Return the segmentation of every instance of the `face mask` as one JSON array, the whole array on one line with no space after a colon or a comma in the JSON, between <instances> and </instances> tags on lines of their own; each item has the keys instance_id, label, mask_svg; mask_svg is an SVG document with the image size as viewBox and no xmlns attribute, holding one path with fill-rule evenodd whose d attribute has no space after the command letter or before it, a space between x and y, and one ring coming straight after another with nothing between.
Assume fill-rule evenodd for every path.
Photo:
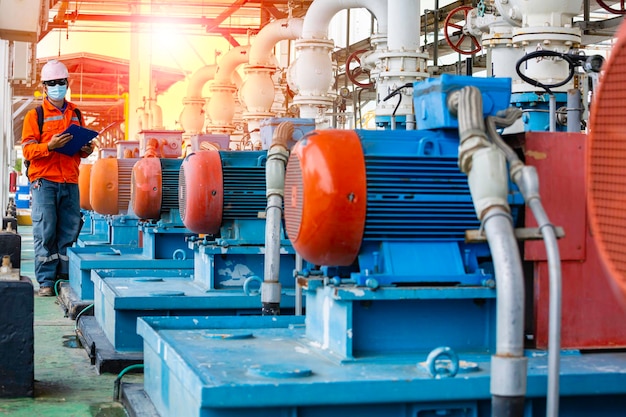
<instances>
[{"instance_id":1,"label":"face mask","mask_svg":"<svg viewBox=\"0 0 626 417\"><path fill-rule=\"evenodd\" d=\"M57 85L55 86L47 86L47 94L50 99L55 100L63 100L67 92L67 86L65 85Z\"/></svg>"}]
</instances>

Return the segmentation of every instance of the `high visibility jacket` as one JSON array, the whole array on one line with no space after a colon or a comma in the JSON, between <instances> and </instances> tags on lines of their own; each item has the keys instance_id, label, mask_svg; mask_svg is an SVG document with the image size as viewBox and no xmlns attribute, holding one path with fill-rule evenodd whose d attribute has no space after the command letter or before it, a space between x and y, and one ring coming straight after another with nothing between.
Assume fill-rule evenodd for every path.
<instances>
[{"instance_id":1,"label":"high visibility jacket","mask_svg":"<svg viewBox=\"0 0 626 417\"><path fill-rule=\"evenodd\" d=\"M29 180L32 182L40 178L59 183L78 183L79 167L82 157L89 156L81 151L71 157L62 153L48 150L47 144L54 135L61 133L68 128L71 123L81 125L75 111L76 105L70 102L66 102L66 106L63 112L57 108L46 98L43 102L43 122L42 133L40 134L37 118L36 109L29 110L24 119L21 144L24 159L31 161L28 171Z\"/></svg>"}]
</instances>

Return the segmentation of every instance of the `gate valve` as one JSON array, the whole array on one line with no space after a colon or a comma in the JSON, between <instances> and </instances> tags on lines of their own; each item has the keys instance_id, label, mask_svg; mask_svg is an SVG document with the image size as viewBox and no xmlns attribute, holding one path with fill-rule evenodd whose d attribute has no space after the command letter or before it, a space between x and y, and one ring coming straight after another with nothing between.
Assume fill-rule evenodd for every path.
<instances>
[{"instance_id":1,"label":"gate valve","mask_svg":"<svg viewBox=\"0 0 626 417\"><path fill-rule=\"evenodd\" d=\"M478 53L482 48L478 40L475 36L471 35L464 30L464 27L451 21L454 16L459 13L463 13L464 17L461 19L456 20L458 21L463 20L467 21L468 14L474 9L470 6L460 6L450 11L444 22L444 32L445 39L449 46L455 51L461 54L468 55L472 55ZM453 28L460 32L459 39L455 42L451 39L451 35L448 30L449 28ZM472 46L470 49L462 49L463 42L468 38L471 40ZM458 32L453 31L452 36Z\"/></svg>"}]
</instances>

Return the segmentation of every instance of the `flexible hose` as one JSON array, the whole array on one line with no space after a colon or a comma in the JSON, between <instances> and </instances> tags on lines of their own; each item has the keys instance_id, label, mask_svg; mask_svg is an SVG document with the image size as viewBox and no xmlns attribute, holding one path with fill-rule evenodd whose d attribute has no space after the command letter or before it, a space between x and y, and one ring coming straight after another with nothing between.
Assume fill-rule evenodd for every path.
<instances>
[{"instance_id":1,"label":"flexible hose","mask_svg":"<svg viewBox=\"0 0 626 417\"><path fill-rule=\"evenodd\" d=\"M78 313L75 320L76 324L75 325L75 331L79 331L78 330L79 319L82 314L89 309L94 307L94 303L91 304L87 306Z\"/></svg>"},{"instance_id":2,"label":"flexible hose","mask_svg":"<svg viewBox=\"0 0 626 417\"><path fill-rule=\"evenodd\" d=\"M115 401L119 401L120 397L120 393L121 381L122 377L127 373L132 370L139 369L144 369L144 364L133 364L123 369L118 375L114 382L114 387L113 400Z\"/></svg>"},{"instance_id":3,"label":"flexible hose","mask_svg":"<svg viewBox=\"0 0 626 417\"><path fill-rule=\"evenodd\" d=\"M549 270L549 330L548 353L548 387L546 417L558 417L559 407L559 382L560 368L562 280L561 262L555 230L548 217L540 200L538 179L534 167L525 167L512 148L506 144L498 132L496 127L506 127L512 125L521 114L520 109L508 108L503 117L487 117L487 128L491 141L504 152L511 167L511 176L522 193L527 204L536 220L543 239L546 250Z\"/></svg>"},{"instance_id":4,"label":"flexible hose","mask_svg":"<svg viewBox=\"0 0 626 417\"><path fill-rule=\"evenodd\" d=\"M561 325L561 304L562 282L561 260L555 231L553 226L550 222L539 198L533 198L526 204L528 204L537 222L543 238L546 250L549 270L549 329L548 352L548 387L547 406L546 413L547 417L558 417L559 411L559 379L560 371Z\"/></svg>"},{"instance_id":5,"label":"flexible hose","mask_svg":"<svg viewBox=\"0 0 626 417\"><path fill-rule=\"evenodd\" d=\"M526 386L527 361L523 354L524 298L524 279L519 250L515 236L512 220L507 207L498 204L482 210L479 214L486 235L494 265L497 284L496 341L496 352L492 358L491 373L492 416L499 417L498 412L506 409L508 417L522 417ZM492 146L489 142L483 115L483 106L481 92L475 87L468 86L462 89L458 98L458 118L460 142L459 149L459 166L465 174L471 175L473 155L479 150ZM452 108L455 104L450 100L447 105Z\"/></svg>"},{"instance_id":6,"label":"flexible hose","mask_svg":"<svg viewBox=\"0 0 626 417\"><path fill-rule=\"evenodd\" d=\"M58 284L62 282L69 282L69 280L57 280L54 285L54 288L55 296L59 297L58 296Z\"/></svg>"}]
</instances>

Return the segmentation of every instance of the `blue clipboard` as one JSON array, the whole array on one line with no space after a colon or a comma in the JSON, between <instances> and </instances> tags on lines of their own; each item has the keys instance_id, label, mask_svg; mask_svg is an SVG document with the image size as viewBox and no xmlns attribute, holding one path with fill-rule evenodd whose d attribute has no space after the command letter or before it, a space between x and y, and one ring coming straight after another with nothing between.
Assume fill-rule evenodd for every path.
<instances>
[{"instance_id":1,"label":"blue clipboard","mask_svg":"<svg viewBox=\"0 0 626 417\"><path fill-rule=\"evenodd\" d=\"M54 151L62 153L66 155L71 156L75 155L84 145L88 143L95 138L98 134L98 132L75 124L73 124L62 133L70 133L73 137L70 141L63 146L64 147L54 149Z\"/></svg>"}]
</instances>

